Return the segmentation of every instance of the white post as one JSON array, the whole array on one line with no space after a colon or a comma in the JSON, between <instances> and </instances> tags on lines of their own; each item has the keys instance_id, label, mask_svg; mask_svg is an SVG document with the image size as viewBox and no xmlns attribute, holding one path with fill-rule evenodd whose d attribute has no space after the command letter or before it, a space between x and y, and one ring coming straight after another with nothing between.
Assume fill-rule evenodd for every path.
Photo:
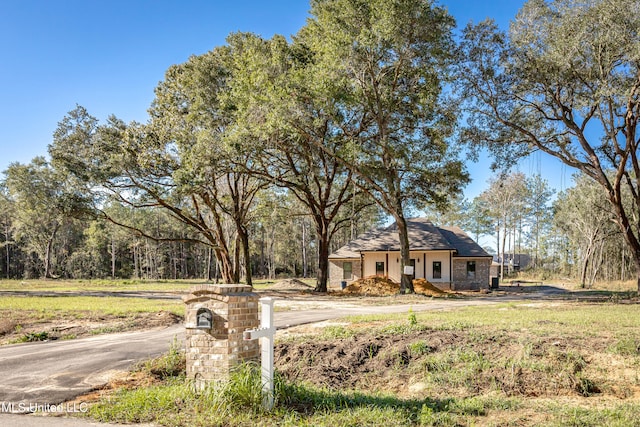
<instances>
[{"instance_id":1,"label":"white post","mask_svg":"<svg viewBox=\"0 0 640 427\"><path fill-rule=\"evenodd\" d=\"M264 297L260 299L262 311L261 318L261 328L270 331L261 338L261 354L263 405L267 410L271 410L274 405L274 337L275 331L273 315L273 306L274 300L269 297Z\"/></svg>"},{"instance_id":2,"label":"white post","mask_svg":"<svg viewBox=\"0 0 640 427\"><path fill-rule=\"evenodd\" d=\"M260 299L262 312L260 328L246 331L244 332L243 337L246 340L261 339L261 372L263 399L263 405L265 409L270 410L274 407L274 337L276 330L273 319L273 306L274 300L270 297L264 297Z\"/></svg>"}]
</instances>

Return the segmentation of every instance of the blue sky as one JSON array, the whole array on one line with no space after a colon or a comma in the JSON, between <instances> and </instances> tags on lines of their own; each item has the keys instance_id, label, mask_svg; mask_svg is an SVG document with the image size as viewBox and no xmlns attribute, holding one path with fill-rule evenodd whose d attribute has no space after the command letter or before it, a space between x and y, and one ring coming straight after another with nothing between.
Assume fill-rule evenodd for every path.
<instances>
[{"instance_id":1,"label":"blue sky","mask_svg":"<svg viewBox=\"0 0 640 427\"><path fill-rule=\"evenodd\" d=\"M224 42L230 31L249 31L268 37L278 33L287 36L296 33L303 26L308 15L309 3L305 0L232 0L2 0L0 6L0 172L13 162L28 163L34 156L45 156L58 122L79 103L102 122L112 113L127 122L134 120L145 123L155 87L170 65L185 62L190 55L203 53ZM505 30L525 0L440 0L462 27L471 20L477 22L491 16ZM519 169L528 174L540 172L557 189L567 188L571 174L554 161L538 156L521 162ZM480 163L467 165L473 180L464 193L471 199L487 186L486 181L491 176L486 159Z\"/></svg>"}]
</instances>

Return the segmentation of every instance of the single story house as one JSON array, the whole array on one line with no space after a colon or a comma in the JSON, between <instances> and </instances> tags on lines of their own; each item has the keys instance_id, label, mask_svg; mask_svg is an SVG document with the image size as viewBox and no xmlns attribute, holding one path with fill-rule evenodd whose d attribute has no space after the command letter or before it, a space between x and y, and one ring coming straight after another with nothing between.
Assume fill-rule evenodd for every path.
<instances>
[{"instance_id":1,"label":"single story house","mask_svg":"<svg viewBox=\"0 0 640 427\"><path fill-rule=\"evenodd\" d=\"M490 287L490 268L493 257L458 227L436 226L424 218L407 219L411 263L412 279L423 278L442 289L459 290L475 290ZM384 276L399 283L401 277L399 236L396 223L387 227L370 231L337 250L329 256L329 278L330 286L339 287L342 282L348 282L375 275Z\"/></svg>"}]
</instances>

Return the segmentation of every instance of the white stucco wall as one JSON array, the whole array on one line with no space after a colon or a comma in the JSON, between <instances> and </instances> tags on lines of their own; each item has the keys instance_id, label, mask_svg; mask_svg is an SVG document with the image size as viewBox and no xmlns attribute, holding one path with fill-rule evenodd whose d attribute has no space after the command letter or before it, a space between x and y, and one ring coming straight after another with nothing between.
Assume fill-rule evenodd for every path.
<instances>
[{"instance_id":1,"label":"white stucco wall","mask_svg":"<svg viewBox=\"0 0 640 427\"><path fill-rule=\"evenodd\" d=\"M415 260L415 278L424 278L434 283L451 281L450 272L450 251L412 251L410 254L411 258ZM376 274L375 266L377 262L385 262L385 274L394 281L399 282L401 274L400 267L400 252L369 252L363 254L364 264L364 277L372 276ZM433 261L441 262L442 277L439 279L433 279Z\"/></svg>"}]
</instances>

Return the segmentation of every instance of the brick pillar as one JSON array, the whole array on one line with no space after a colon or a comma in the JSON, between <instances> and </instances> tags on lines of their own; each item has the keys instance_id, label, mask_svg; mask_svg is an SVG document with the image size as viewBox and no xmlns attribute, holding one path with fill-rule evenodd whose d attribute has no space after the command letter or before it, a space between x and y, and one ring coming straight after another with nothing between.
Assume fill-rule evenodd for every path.
<instances>
[{"instance_id":1,"label":"brick pillar","mask_svg":"<svg viewBox=\"0 0 640 427\"><path fill-rule=\"evenodd\" d=\"M208 383L228 379L229 373L232 367L245 360L260 360L259 340L249 341L243 340L243 332L248 329L253 329L259 327L258 304L259 296L252 292L251 286L241 285L215 285L203 284L190 288L189 294L183 297L186 307L185 321L186 333L186 360L187 378L194 380L196 388L201 389ZM212 315L211 329L198 323L198 313L208 309Z\"/></svg>"}]
</instances>

